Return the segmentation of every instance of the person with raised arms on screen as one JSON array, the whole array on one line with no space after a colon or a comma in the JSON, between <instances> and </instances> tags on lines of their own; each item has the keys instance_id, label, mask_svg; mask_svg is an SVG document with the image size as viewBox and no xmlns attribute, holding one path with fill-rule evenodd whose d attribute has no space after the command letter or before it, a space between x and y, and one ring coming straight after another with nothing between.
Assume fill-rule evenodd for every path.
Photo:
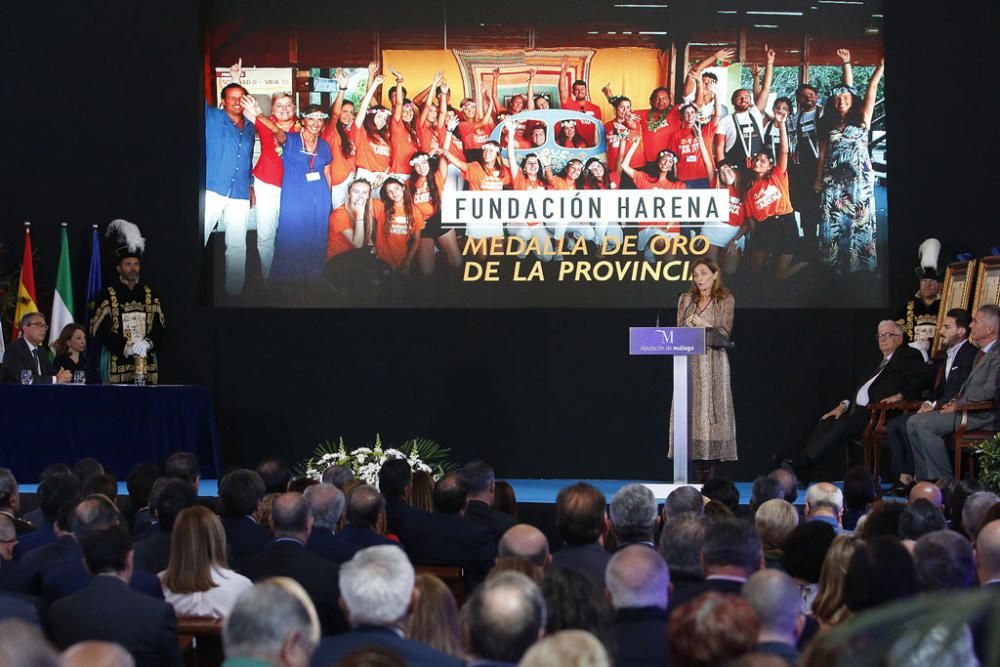
<instances>
[{"instance_id":1,"label":"person with raised arms on screen","mask_svg":"<svg viewBox=\"0 0 1000 667\"><path fill-rule=\"evenodd\" d=\"M716 162L726 159L732 164L740 164L744 169L751 170L753 156L764 148L763 125L767 99L770 93L775 55L774 51L765 44L765 74L760 94L754 101L749 90L741 88L733 92L731 99L733 107L733 113L724 117L717 126L714 141L714 149Z\"/></svg>"},{"instance_id":2,"label":"person with raised arms on screen","mask_svg":"<svg viewBox=\"0 0 1000 667\"><path fill-rule=\"evenodd\" d=\"M420 149L418 127L416 117L416 108L412 101L406 97L406 90L403 86L404 78L402 74L390 68L396 78L396 83L391 92L392 104L392 116L390 122L390 135L391 151L390 174L398 180L405 182L410 178L410 161L416 152Z\"/></svg>"},{"instance_id":3,"label":"person with raised arms on screen","mask_svg":"<svg viewBox=\"0 0 1000 667\"><path fill-rule=\"evenodd\" d=\"M510 168L513 190L547 190L549 186L544 174L545 167L540 156L535 153L528 153L519 166L517 159L515 135L517 124L512 118L505 121L505 129L508 134L508 161ZM530 221L510 224L509 232L527 242L534 240L539 250L536 254L541 261L548 261L553 258L550 249L549 237L544 225L539 221ZM524 258L526 250L517 256ZM557 260L562 258L556 255Z\"/></svg>"},{"instance_id":4,"label":"person with raised arms on screen","mask_svg":"<svg viewBox=\"0 0 1000 667\"><path fill-rule=\"evenodd\" d=\"M356 153L356 176L369 181L373 188L373 196L378 196L383 182L389 172L391 161L391 146L388 123L391 112L380 105L371 105L376 89L385 81L382 75L371 76L377 67L374 62L369 64L369 87L362 101L354 122L355 127L354 134Z\"/></svg>"},{"instance_id":5,"label":"person with raised arms on screen","mask_svg":"<svg viewBox=\"0 0 1000 667\"><path fill-rule=\"evenodd\" d=\"M459 122L457 126L458 133L464 148L464 161L469 162L477 160L482 156L484 145L490 141L490 134L494 128L493 113L496 103L495 98L490 92L490 88L485 86L482 93L483 99L479 105L473 98L466 98L459 104ZM499 76L499 68L493 71L493 86L495 86Z\"/></svg>"},{"instance_id":6,"label":"person with raised arms on screen","mask_svg":"<svg viewBox=\"0 0 1000 667\"><path fill-rule=\"evenodd\" d=\"M704 71L708 68L730 62L735 58L736 52L730 48L722 48L693 66L691 70L696 77L686 79L684 87L684 100L693 102L698 107L698 121L704 125L713 116L717 114L721 117L729 115L729 108L716 100L717 94L718 77L714 73Z\"/></svg>"},{"instance_id":7,"label":"person with raised arms on screen","mask_svg":"<svg viewBox=\"0 0 1000 667\"><path fill-rule=\"evenodd\" d=\"M447 147L442 155L452 165L456 166L465 177L467 189L473 191L500 191L511 184L510 170L500 161L500 145L497 141L487 140L481 147L479 160L466 162ZM480 223L470 220L467 225L467 235L473 238L503 237L503 231L500 223ZM448 132L454 130L460 123L455 119L448 122Z\"/></svg>"},{"instance_id":8,"label":"person with raised arms on screen","mask_svg":"<svg viewBox=\"0 0 1000 667\"><path fill-rule=\"evenodd\" d=\"M583 190L613 190L618 189L620 181L620 170L612 173L607 164L595 156L586 161L581 179ZM618 222L595 222L594 227L595 242L602 254L606 252L612 254L618 249L624 238L622 227Z\"/></svg>"},{"instance_id":9,"label":"person with raised arms on screen","mask_svg":"<svg viewBox=\"0 0 1000 667\"><path fill-rule=\"evenodd\" d=\"M443 229L441 222L441 196L447 176L448 164L446 160L439 157L450 141L450 133L445 139L445 148L436 150L437 161L432 163L432 156L424 152L415 153L410 162L412 172L407 186L413 199L414 205L425 218L425 226L422 232L417 255L417 262L422 275L430 275L434 272L436 249L439 247L446 257L449 267L454 271L461 267L462 259L455 228Z\"/></svg>"},{"instance_id":10,"label":"person with raised arms on screen","mask_svg":"<svg viewBox=\"0 0 1000 667\"><path fill-rule=\"evenodd\" d=\"M641 139L641 135L630 147L621 165L622 171L632 179L637 189L686 189L685 183L676 177L677 155L668 149L661 150L654 162L649 164L642 170L633 169L630 165L632 156L637 152ZM681 227L676 221L639 222L640 229L637 241L637 249L644 251L645 260L655 262L657 257L666 258L673 237L679 236Z\"/></svg>"},{"instance_id":11,"label":"person with raised arms on screen","mask_svg":"<svg viewBox=\"0 0 1000 667\"><path fill-rule=\"evenodd\" d=\"M228 295L236 295L242 292L245 279L247 220L250 208L250 188L251 166L256 135L254 123L244 118L244 100L250 97L248 91L239 83L243 75L241 58L231 69L231 82L220 91L221 108L214 108L205 103L205 153L204 242L206 247L213 232L221 221L225 227L225 290Z\"/></svg>"},{"instance_id":12,"label":"person with raised arms on screen","mask_svg":"<svg viewBox=\"0 0 1000 667\"><path fill-rule=\"evenodd\" d=\"M559 85L560 105L562 109L586 114L593 117L596 123L603 123L603 118L601 108L589 100L589 88L587 82L582 79L575 79L570 85L570 76L568 70L568 57L563 56L560 63ZM574 122L577 134L589 145L594 145L596 137L596 128L594 123Z\"/></svg>"},{"instance_id":13,"label":"person with raised arms on screen","mask_svg":"<svg viewBox=\"0 0 1000 667\"><path fill-rule=\"evenodd\" d=\"M331 186L331 206L335 210L343 204L350 184L354 181L356 152L354 142L355 128L355 106L353 102L344 98L350 80L342 68L338 68L335 73L338 88L338 92L330 111L330 120L323 132L322 137L330 147L332 162L325 169L327 179Z\"/></svg>"}]
</instances>

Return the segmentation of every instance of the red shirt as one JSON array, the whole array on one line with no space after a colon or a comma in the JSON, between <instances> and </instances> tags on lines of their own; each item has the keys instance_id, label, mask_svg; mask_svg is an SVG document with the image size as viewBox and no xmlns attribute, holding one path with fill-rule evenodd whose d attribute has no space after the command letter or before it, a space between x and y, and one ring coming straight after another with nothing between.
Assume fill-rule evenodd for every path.
<instances>
[{"instance_id":1,"label":"red shirt","mask_svg":"<svg viewBox=\"0 0 1000 667\"><path fill-rule=\"evenodd\" d=\"M356 150L354 144L354 139L356 127L353 123L346 127L346 131L350 144L350 157L345 157L342 150L342 139L335 126L338 121L334 121L324 131L322 137L330 147L333 161L324 169L326 173L328 182L332 185L340 185L355 169Z\"/></svg>"},{"instance_id":2,"label":"red shirt","mask_svg":"<svg viewBox=\"0 0 1000 667\"><path fill-rule=\"evenodd\" d=\"M743 225L746 215L746 211L745 204L742 197L737 189L732 185L728 187L729 197L729 215L728 224L739 228Z\"/></svg>"},{"instance_id":3,"label":"red shirt","mask_svg":"<svg viewBox=\"0 0 1000 667\"><path fill-rule=\"evenodd\" d=\"M686 189L686 184L682 181L662 181L652 178L643 171L638 171L632 179L638 189ZM665 227L667 232L676 233L680 233L680 225L675 221L649 221L637 223L639 227Z\"/></svg>"},{"instance_id":4,"label":"red shirt","mask_svg":"<svg viewBox=\"0 0 1000 667\"><path fill-rule=\"evenodd\" d=\"M645 162L651 162L656 161L659 152L668 147L668 143L672 135L679 129L681 121L679 113L679 107L675 106L666 114L665 121L661 121L654 132L649 129L648 122L650 114L654 112L650 109L642 110L638 112L640 119L640 128L642 132L642 139Z\"/></svg>"},{"instance_id":5,"label":"red shirt","mask_svg":"<svg viewBox=\"0 0 1000 667\"><path fill-rule=\"evenodd\" d=\"M388 222L384 205L380 199L371 200L372 213L376 224L376 254L379 259L396 268L401 267L407 255L410 242L414 235L425 227L424 218L418 207L414 207L412 224L408 224L402 204L395 205L392 217Z\"/></svg>"},{"instance_id":6,"label":"red shirt","mask_svg":"<svg viewBox=\"0 0 1000 667\"><path fill-rule=\"evenodd\" d=\"M601 109L596 105L589 101L578 101L574 99L570 99L561 103L561 109L575 111L593 116L598 124L603 122ZM577 134L586 141L588 146L593 146L595 142L595 123L576 122L576 126Z\"/></svg>"},{"instance_id":7,"label":"red shirt","mask_svg":"<svg viewBox=\"0 0 1000 667\"><path fill-rule=\"evenodd\" d=\"M708 175L707 167L702 157L698 142L691 129L681 129L673 133L668 142L667 148L673 151L678 157L676 172L677 177L685 181L700 179L706 179ZM714 135L715 125L709 124L701 127L702 139L705 143L706 149L710 151L711 142Z\"/></svg>"},{"instance_id":8,"label":"red shirt","mask_svg":"<svg viewBox=\"0 0 1000 667\"><path fill-rule=\"evenodd\" d=\"M614 119L605 123L605 127L607 147L608 169L613 173L616 171L620 157L620 153L625 147L625 141L617 132ZM642 150L637 149L634 154L629 166L635 169L641 169L646 163L646 159ZM640 134L638 129L629 129L628 134L628 149L631 145Z\"/></svg>"},{"instance_id":9,"label":"red shirt","mask_svg":"<svg viewBox=\"0 0 1000 667\"><path fill-rule=\"evenodd\" d=\"M768 178L754 182L747 193L745 199L746 213L758 222L772 216L788 214L794 212L790 199L787 172L781 171L776 166Z\"/></svg>"},{"instance_id":10,"label":"red shirt","mask_svg":"<svg viewBox=\"0 0 1000 667\"><path fill-rule=\"evenodd\" d=\"M384 172L390 167L391 149L390 144L377 134L370 138L364 128L357 128L354 138L356 153L356 166L374 172Z\"/></svg>"},{"instance_id":11,"label":"red shirt","mask_svg":"<svg viewBox=\"0 0 1000 667\"><path fill-rule=\"evenodd\" d=\"M256 179L268 184L280 187L282 183L283 173L283 163L281 157L282 146L277 140L274 134L257 119L254 124L260 138L261 152L257 163L253 170L253 174ZM287 132L292 133L300 132L300 125L297 121ZM276 122L273 116L271 118L272 122Z\"/></svg>"},{"instance_id":12,"label":"red shirt","mask_svg":"<svg viewBox=\"0 0 1000 667\"><path fill-rule=\"evenodd\" d=\"M390 165L390 173L409 174L410 170L409 161L418 150L418 141L410 135L405 123L401 120L390 119L389 123L390 127L391 158Z\"/></svg>"}]
</instances>

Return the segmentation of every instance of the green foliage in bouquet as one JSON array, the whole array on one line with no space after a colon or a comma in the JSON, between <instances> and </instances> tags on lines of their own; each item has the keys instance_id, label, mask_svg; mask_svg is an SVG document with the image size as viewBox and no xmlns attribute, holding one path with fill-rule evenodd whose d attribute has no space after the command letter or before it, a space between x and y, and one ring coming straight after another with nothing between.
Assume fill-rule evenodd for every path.
<instances>
[{"instance_id":1,"label":"green foliage in bouquet","mask_svg":"<svg viewBox=\"0 0 1000 667\"><path fill-rule=\"evenodd\" d=\"M380 435L376 434L375 444L357 447L348 450L341 436L336 443L327 440L316 447L312 457L300 463L297 467L299 474L314 479L321 479L323 471L333 465L341 465L350 467L357 478L370 485L378 486L378 471L386 461L394 459L407 460L412 470L419 470L429 473L436 481L448 473L458 469L458 465L448 460L450 450L429 439L423 438L413 438L393 447L383 445Z\"/></svg>"}]
</instances>

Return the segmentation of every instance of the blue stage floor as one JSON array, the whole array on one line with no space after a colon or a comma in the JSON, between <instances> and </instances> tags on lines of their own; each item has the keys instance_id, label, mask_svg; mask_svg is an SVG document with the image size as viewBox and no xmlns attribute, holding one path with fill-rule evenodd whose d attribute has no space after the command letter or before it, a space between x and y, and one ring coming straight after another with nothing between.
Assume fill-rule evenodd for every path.
<instances>
[{"instance_id":1,"label":"blue stage floor","mask_svg":"<svg viewBox=\"0 0 1000 667\"><path fill-rule=\"evenodd\" d=\"M585 480L569 479L520 479L512 478L506 480L512 485L519 503L550 504L555 503L559 490L578 481L586 481L601 490L608 500L623 486L635 482L653 485L661 485L665 482L646 480L635 480L607 479L599 480L589 479ZM199 488L199 496L216 496L218 491L218 481L213 479L202 479ZM752 482L735 482L740 494L740 504L749 504ZM35 493L37 484L23 484L18 486L23 493ZM127 495L125 482L119 482L119 495ZM800 492L798 503L804 502L804 492ZM658 499L662 501L662 494L656 493Z\"/></svg>"}]
</instances>

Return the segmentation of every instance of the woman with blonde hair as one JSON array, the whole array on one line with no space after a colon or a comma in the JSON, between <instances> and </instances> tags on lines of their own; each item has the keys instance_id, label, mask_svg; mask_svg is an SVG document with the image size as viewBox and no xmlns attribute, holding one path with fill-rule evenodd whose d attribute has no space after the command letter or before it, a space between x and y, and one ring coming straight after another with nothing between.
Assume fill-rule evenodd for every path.
<instances>
[{"instance_id":1,"label":"woman with blonde hair","mask_svg":"<svg viewBox=\"0 0 1000 667\"><path fill-rule=\"evenodd\" d=\"M590 633L582 630L564 630L545 637L534 644L526 653L519 664L522 667L546 667L550 665L561 665L565 667L610 667L611 663L607 652L599 640Z\"/></svg>"},{"instance_id":2,"label":"woman with blonde hair","mask_svg":"<svg viewBox=\"0 0 1000 667\"><path fill-rule=\"evenodd\" d=\"M253 585L249 579L229 569L226 554L226 538L220 519L210 509L200 506L193 506L184 510L177 516L172 530L170 559L166 570L159 574L165 599L173 606L177 615L200 616L226 618L240 593Z\"/></svg>"},{"instance_id":3,"label":"woman with blonde hair","mask_svg":"<svg viewBox=\"0 0 1000 667\"><path fill-rule=\"evenodd\" d=\"M761 539L766 566L781 569L780 563L786 538L797 526L799 522L799 516L797 510L787 501L775 498L762 503L754 516L755 527Z\"/></svg>"},{"instance_id":4,"label":"woman with blonde hair","mask_svg":"<svg viewBox=\"0 0 1000 667\"><path fill-rule=\"evenodd\" d=\"M834 539L823 561L818 586L818 591L812 607L813 614L823 628L838 625L848 620L851 614L844 601L844 582L849 564L854 553L862 542L861 538L848 534L841 534Z\"/></svg>"},{"instance_id":5,"label":"woman with blonde hair","mask_svg":"<svg viewBox=\"0 0 1000 667\"><path fill-rule=\"evenodd\" d=\"M433 511L433 490L435 484L433 478L430 474L420 470L413 471L411 491L409 497L409 502L411 507L428 512Z\"/></svg>"},{"instance_id":6,"label":"woman with blonde hair","mask_svg":"<svg viewBox=\"0 0 1000 667\"><path fill-rule=\"evenodd\" d=\"M440 578L433 574L416 574L415 587L419 594L406 623L405 634L408 639L419 641L437 650L460 659L466 659L460 636L458 609L453 594Z\"/></svg>"}]
</instances>

